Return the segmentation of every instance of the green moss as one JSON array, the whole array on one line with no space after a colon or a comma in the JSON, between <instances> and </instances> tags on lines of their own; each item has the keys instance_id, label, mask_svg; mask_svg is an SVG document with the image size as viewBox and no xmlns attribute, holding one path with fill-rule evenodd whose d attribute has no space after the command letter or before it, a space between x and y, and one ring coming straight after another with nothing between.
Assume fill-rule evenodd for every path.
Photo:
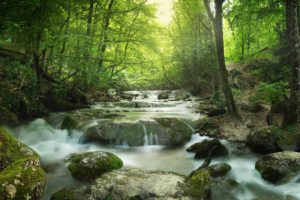
<instances>
[{"instance_id":1,"label":"green moss","mask_svg":"<svg viewBox=\"0 0 300 200\"><path fill-rule=\"evenodd\" d=\"M60 190L54 194L51 198L51 200L79 200L80 198L81 197L77 197L79 196L75 194L74 189L75 188L64 188Z\"/></svg>"},{"instance_id":2,"label":"green moss","mask_svg":"<svg viewBox=\"0 0 300 200\"><path fill-rule=\"evenodd\" d=\"M200 199L205 198L208 194L210 186L210 175L208 171L203 169L199 170L198 170L193 174L194 175L187 180L187 185L188 185L185 191L186 195L199 198Z\"/></svg>"},{"instance_id":3,"label":"green moss","mask_svg":"<svg viewBox=\"0 0 300 200\"><path fill-rule=\"evenodd\" d=\"M0 193L5 195L0 197L0 199L26 199L30 197L30 199L41 199L46 185L45 173L39 165L39 159L35 156L27 158L20 159L10 165L4 170L0 174Z\"/></svg>"},{"instance_id":4,"label":"green moss","mask_svg":"<svg viewBox=\"0 0 300 200\"><path fill-rule=\"evenodd\" d=\"M70 163L68 166L69 171L71 172L72 176L78 180L91 180L96 178L100 176L104 173L112 170L122 168L123 164L122 160L115 155L111 153L107 152L87 152L89 153L78 154L74 155L69 158Z\"/></svg>"},{"instance_id":5,"label":"green moss","mask_svg":"<svg viewBox=\"0 0 300 200\"><path fill-rule=\"evenodd\" d=\"M63 120L61 125L61 129L66 129L70 131L71 130L75 129L78 123L74 118L69 115L65 116Z\"/></svg>"},{"instance_id":6,"label":"green moss","mask_svg":"<svg viewBox=\"0 0 300 200\"><path fill-rule=\"evenodd\" d=\"M230 165L226 163L220 163L213 165L209 167L208 166L208 170L211 176L213 177L217 177L224 176L232 169Z\"/></svg>"},{"instance_id":7,"label":"green moss","mask_svg":"<svg viewBox=\"0 0 300 200\"><path fill-rule=\"evenodd\" d=\"M17 141L8 133L3 129L0 126L0 172L5 169L8 165L17 160L23 158L27 156L37 155L36 153L25 145Z\"/></svg>"},{"instance_id":8,"label":"green moss","mask_svg":"<svg viewBox=\"0 0 300 200\"><path fill-rule=\"evenodd\" d=\"M204 117L199 119L194 122L193 123L194 128L202 132L207 132L217 129L219 129L219 127L216 120L210 117Z\"/></svg>"},{"instance_id":9,"label":"green moss","mask_svg":"<svg viewBox=\"0 0 300 200\"><path fill-rule=\"evenodd\" d=\"M46 183L45 173L40 166L39 159L38 155L35 152L25 145L17 141L9 134L5 130L0 128L0 161L1 165L0 172L0 200L15 199L41 199L43 195Z\"/></svg>"}]
</instances>

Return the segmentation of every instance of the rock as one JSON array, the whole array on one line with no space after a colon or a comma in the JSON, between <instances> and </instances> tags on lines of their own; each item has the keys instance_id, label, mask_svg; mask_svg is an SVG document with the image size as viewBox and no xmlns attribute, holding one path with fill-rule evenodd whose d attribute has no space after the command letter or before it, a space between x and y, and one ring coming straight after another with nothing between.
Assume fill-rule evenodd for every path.
<instances>
[{"instance_id":1,"label":"rock","mask_svg":"<svg viewBox=\"0 0 300 200\"><path fill-rule=\"evenodd\" d=\"M210 110L206 113L209 117L213 117L224 114L226 113L226 109L224 108L215 108Z\"/></svg>"},{"instance_id":2,"label":"rock","mask_svg":"<svg viewBox=\"0 0 300 200\"><path fill-rule=\"evenodd\" d=\"M196 171L195 171L192 176L187 181L187 186L185 189L185 193L191 196L196 197L200 197L204 198L207 196L208 192L210 189L210 176L207 170L201 169Z\"/></svg>"},{"instance_id":3,"label":"rock","mask_svg":"<svg viewBox=\"0 0 300 200\"><path fill-rule=\"evenodd\" d=\"M213 177L217 177L224 176L229 172L230 172L232 168L231 167L229 164L225 163L219 163L208 167L209 174Z\"/></svg>"},{"instance_id":4,"label":"rock","mask_svg":"<svg viewBox=\"0 0 300 200\"><path fill-rule=\"evenodd\" d=\"M191 137L192 137L193 131L184 121L178 118L155 118L154 120L162 127L164 131L162 132L158 132L159 134L157 135L158 139L158 143L161 145L182 145L189 141L190 141Z\"/></svg>"},{"instance_id":5,"label":"rock","mask_svg":"<svg viewBox=\"0 0 300 200\"><path fill-rule=\"evenodd\" d=\"M45 173L41 167L38 155L34 151L24 144L17 141L4 130L0 128L0 195L1 193L0 200L13 199L30 199L37 200L42 199L45 189L46 184L46 180Z\"/></svg>"},{"instance_id":6,"label":"rock","mask_svg":"<svg viewBox=\"0 0 300 200\"><path fill-rule=\"evenodd\" d=\"M99 177L104 173L112 170L122 168L123 164L122 160L115 155L111 153L107 152L97 151L95 152L90 152L78 154L74 154L70 156L67 160L69 161L68 168L71 173L71 174L75 179L83 181L87 181L92 180Z\"/></svg>"},{"instance_id":7,"label":"rock","mask_svg":"<svg viewBox=\"0 0 300 200\"><path fill-rule=\"evenodd\" d=\"M204 135L212 137L219 138L221 137L221 131L219 125L218 125L216 120L210 117L203 117L193 122L193 126L197 133L198 131L200 135L204 136Z\"/></svg>"},{"instance_id":8,"label":"rock","mask_svg":"<svg viewBox=\"0 0 300 200\"><path fill-rule=\"evenodd\" d=\"M282 135L282 131L278 128L274 126L270 126L254 131L252 131L247 137L246 145L248 146L254 151L258 153L266 154L271 153L282 151L282 149L278 144L278 143L281 139Z\"/></svg>"},{"instance_id":9,"label":"rock","mask_svg":"<svg viewBox=\"0 0 300 200\"><path fill-rule=\"evenodd\" d=\"M257 161L255 166L265 180L275 183L293 172L300 170L300 153L296 152L286 151L282 152L281 152L269 154L261 158Z\"/></svg>"},{"instance_id":10,"label":"rock","mask_svg":"<svg viewBox=\"0 0 300 200\"><path fill-rule=\"evenodd\" d=\"M112 88L110 89L108 89L107 94L111 97L113 97L117 95L117 90Z\"/></svg>"},{"instance_id":11,"label":"rock","mask_svg":"<svg viewBox=\"0 0 300 200\"><path fill-rule=\"evenodd\" d=\"M238 182L234 180L229 178L219 177L220 178L216 178L212 179L210 189L210 199L213 200L218 200L222 199L227 200L240 200L234 195L236 194L236 190L238 187Z\"/></svg>"},{"instance_id":12,"label":"rock","mask_svg":"<svg viewBox=\"0 0 300 200\"><path fill-rule=\"evenodd\" d=\"M170 92L168 91L164 91L158 94L158 98L159 100L168 99L170 94Z\"/></svg>"},{"instance_id":13,"label":"rock","mask_svg":"<svg viewBox=\"0 0 300 200\"><path fill-rule=\"evenodd\" d=\"M152 138L154 144L165 145L181 145L185 143L190 140L193 133L192 129L182 120L177 118L154 118L156 119L146 120L129 121L119 120L109 120L100 122L97 126L89 128L86 132L85 135L89 141L104 143L118 144L119 145L126 144L130 146L139 146L147 144L147 140Z\"/></svg>"},{"instance_id":14,"label":"rock","mask_svg":"<svg viewBox=\"0 0 300 200\"><path fill-rule=\"evenodd\" d=\"M92 199L105 200L109 199L114 200L132 200L136 199L151 200L173 200L177 199L188 200L201 200L207 195L209 188L209 176L207 172L201 172L187 182L186 177L171 172L155 171L143 171L139 169L124 169L122 170L118 170L106 173L96 180L94 184L90 185L82 186L78 188L66 188L61 190L52 196L51 200L61 200L59 199L71 200Z\"/></svg>"},{"instance_id":15,"label":"rock","mask_svg":"<svg viewBox=\"0 0 300 200\"><path fill-rule=\"evenodd\" d=\"M264 107L258 102L242 102L240 106L242 108L240 109L246 112L258 113L262 111L263 111Z\"/></svg>"},{"instance_id":16,"label":"rock","mask_svg":"<svg viewBox=\"0 0 300 200\"><path fill-rule=\"evenodd\" d=\"M212 139L214 140L205 140L201 142L197 143L194 144L187 149L187 152L195 152L195 158L200 158L198 159L206 158L213 147L216 146L216 148L213 153L213 157L215 157L226 156L228 153L228 151L224 145L217 139Z\"/></svg>"},{"instance_id":17,"label":"rock","mask_svg":"<svg viewBox=\"0 0 300 200\"><path fill-rule=\"evenodd\" d=\"M223 107L207 102L205 103L203 103L199 105L198 110L201 114L204 114L210 116L208 117L213 117L224 114L226 113L226 109Z\"/></svg>"},{"instance_id":18,"label":"rock","mask_svg":"<svg viewBox=\"0 0 300 200\"><path fill-rule=\"evenodd\" d=\"M175 100L178 101L182 100L186 100L190 98L190 93L184 90L178 90L174 91L175 93Z\"/></svg>"},{"instance_id":19,"label":"rock","mask_svg":"<svg viewBox=\"0 0 300 200\"><path fill-rule=\"evenodd\" d=\"M66 115L63 120L61 124L61 129L66 129L70 131L72 131L74 128L75 130L79 122L75 119L75 117L70 115Z\"/></svg>"}]
</instances>

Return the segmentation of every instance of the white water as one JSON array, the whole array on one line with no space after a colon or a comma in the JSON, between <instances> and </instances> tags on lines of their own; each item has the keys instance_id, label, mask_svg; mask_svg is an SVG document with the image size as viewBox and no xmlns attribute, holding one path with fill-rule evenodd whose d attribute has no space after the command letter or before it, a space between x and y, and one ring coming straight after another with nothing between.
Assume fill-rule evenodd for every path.
<instances>
[{"instance_id":1,"label":"white water","mask_svg":"<svg viewBox=\"0 0 300 200\"><path fill-rule=\"evenodd\" d=\"M160 170L171 171L187 175L202 164L203 160L194 160L192 154L186 152L185 149L192 144L208 138L201 137L197 134L193 135L192 140L182 147L176 148L170 148L157 145L157 138L154 133L148 134L144 128L145 140L145 146L137 147L130 147L125 143L121 146L110 146L90 144L79 144L82 132L73 131L71 135L65 130L58 129L60 121L57 116L56 125L51 126L43 119L38 119L19 127L12 129L16 137L21 141L27 144L40 154L44 166L51 170L47 173L48 183L45 199L49 199L52 194L61 188L68 186L75 186L80 184L71 177L65 166L64 158L73 153L92 151L107 151L112 152L119 156L123 161L126 167L136 167L148 170ZM276 186L268 183L263 180L255 169L255 163L258 157L251 153L238 150L236 146L226 141L221 141L231 151L227 157L220 158L212 160L212 164L221 162L225 162L231 165L233 169L228 176L235 179L239 183L239 187L233 191L235 196L241 200L251 200L255 199L266 200L285 200L288 194L300 200L300 175L296 176L286 184ZM174 107L152 108L143 109L143 112L135 112L139 109L127 109L131 112L120 112L127 115L125 118L129 120L138 118L143 119L153 117L172 116L180 117L192 120L197 119L199 115L192 113L190 109L192 102L168 102ZM150 93L148 100L138 100L148 102L158 102L155 98L157 93ZM104 108L100 105L96 105L92 108L101 108L112 111L120 108ZM84 126L90 126L96 123L98 119L94 119Z\"/></svg>"}]
</instances>

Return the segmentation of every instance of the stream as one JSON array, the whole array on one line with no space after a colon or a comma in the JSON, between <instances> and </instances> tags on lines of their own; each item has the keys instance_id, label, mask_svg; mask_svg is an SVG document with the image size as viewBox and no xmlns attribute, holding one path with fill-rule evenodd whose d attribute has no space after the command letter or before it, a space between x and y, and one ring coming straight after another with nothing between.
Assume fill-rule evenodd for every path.
<instances>
[{"instance_id":1,"label":"stream","mask_svg":"<svg viewBox=\"0 0 300 200\"><path fill-rule=\"evenodd\" d=\"M189 142L180 147L169 147L157 145L157 138L153 135L145 135L145 142L144 146L134 147L129 146L123 141L117 144L105 145L80 142L84 131L95 124L101 119L91 119L81 124L82 131L72 131L72 135L66 130L61 130L60 127L62 120L62 113L53 113L50 117L43 119L37 119L22 125L18 127L10 128L16 138L33 148L41 157L42 164L47 170L47 178L48 182L44 199L49 200L51 195L63 187L80 185L81 183L72 178L67 169L64 161L67 156L74 153L93 151L108 151L114 153L122 159L125 167L131 167L149 170L163 170L188 175L202 164L203 160L194 160L194 154L185 152L186 148L195 143L209 138L194 134ZM240 150L239 145L224 140L220 141L229 149L229 156L213 159L211 164L226 162L232 166L232 170L227 176L234 179L239 183L238 187L231 191L227 191L227 193L231 192L237 199L244 200L251 200L255 199L264 200L271 200L300 199L300 176L294 177L286 184L276 185L271 184L263 180L255 169L255 162L259 157L246 149ZM201 115L193 112L193 104L198 103L193 97L191 101L171 101L157 100L158 91L148 91L148 99L137 98L132 101L141 102L148 106L138 108L134 108L118 106L112 103L101 103L91 106L90 110L97 109L102 109L110 113L116 113L124 115L124 119L129 120L146 119L154 117L176 117L191 121L198 119ZM226 193L216 195L213 199L220 200L218 199L226 200Z\"/></svg>"}]
</instances>

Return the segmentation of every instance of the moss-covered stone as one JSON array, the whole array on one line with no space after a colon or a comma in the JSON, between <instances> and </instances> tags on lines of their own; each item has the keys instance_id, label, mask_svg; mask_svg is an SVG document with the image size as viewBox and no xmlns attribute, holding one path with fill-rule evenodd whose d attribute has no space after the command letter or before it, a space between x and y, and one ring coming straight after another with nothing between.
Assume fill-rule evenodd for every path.
<instances>
[{"instance_id":1,"label":"moss-covered stone","mask_svg":"<svg viewBox=\"0 0 300 200\"><path fill-rule=\"evenodd\" d=\"M300 153L296 152L284 151L285 152L281 152L270 154L269 154L261 158L257 161L255 166L256 168L261 174L264 179L274 183L278 182L280 180L293 172L300 170Z\"/></svg>"},{"instance_id":2,"label":"moss-covered stone","mask_svg":"<svg viewBox=\"0 0 300 200\"><path fill-rule=\"evenodd\" d=\"M213 177L217 177L224 176L229 172L230 172L232 168L231 167L229 164L225 163L219 163L208 167L209 174Z\"/></svg>"},{"instance_id":3,"label":"moss-covered stone","mask_svg":"<svg viewBox=\"0 0 300 200\"><path fill-rule=\"evenodd\" d=\"M72 116L70 115L66 115L63 120L61 125L61 129L66 129L70 131L74 129L76 129L76 128L78 124L77 120Z\"/></svg>"},{"instance_id":4,"label":"moss-covered stone","mask_svg":"<svg viewBox=\"0 0 300 200\"><path fill-rule=\"evenodd\" d=\"M214 118L208 117L203 117L193 122L193 126L196 131L199 132L200 135L207 135L213 137L220 137L221 133L220 127L219 126Z\"/></svg>"},{"instance_id":5,"label":"moss-covered stone","mask_svg":"<svg viewBox=\"0 0 300 200\"><path fill-rule=\"evenodd\" d=\"M283 131L278 128L274 126L270 126L252 132L247 136L247 140L246 144L254 151L258 153L266 154L271 153L282 151L282 149L279 145L280 140L282 140L283 135Z\"/></svg>"},{"instance_id":6,"label":"moss-covered stone","mask_svg":"<svg viewBox=\"0 0 300 200\"><path fill-rule=\"evenodd\" d=\"M0 128L0 164L1 162L0 171L0 200L15 199L30 199L37 200L42 198L45 189L46 183L45 173L41 167L40 164L38 155L32 150L24 144L17 141L10 135L4 130Z\"/></svg>"},{"instance_id":7,"label":"moss-covered stone","mask_svg":"<svg viewBox=\"0 0 300 200\"><path fill-rule=\"evenodd\" d=\"M213 158L214 157L226 156L228 153L228 151L226 147L217 139L212 139L214 140L205 140L201 142L193 144L193 145L188 148L187 147L187 152L195 152L195 158L200 158L198 159L206 158L210 152L212 148L216 147L215 148L212 154Z\"/></svg>"},{"instance_id":8,"label":"moss-covered stone","mask_svg":"<svg viewBox=\"0 0 300 200\"><path fill-rule=\"evenodd\" d=\"M90 152L79 154L75 154L71 155L68 159L69 163L68 168L74 178L78 180L87 181L92 180L100 176L104 173L112 170L122 168L123 164L122 160L115 155L109 152L104 152L98 151L96 152Z\"/></svg>"},{"instance_id":9,"label":"moss-covered stone","mask_svg":"<svg viewBox=\"0 0 300 200\"><path fill-rule=\"evenodd\" d=\"M193 132L193 131L186 123L186 122L181 119L177 118L155 118L154 120L161 126L162 126L164 130L163 134L159 134L158 137L159 144L166 145L180 145L184 144L190 140L192 136Z\"/></svg>"},{"instance_id":10,"label":"moss-covered stone","mask_svg":"<svg viewBox=\"0 0 300 200\"><path fill-rule=\"evenodd\" d=\"M75 189L73 188L64 188L60 190L53 195L50 200L79 200L80 198L80 196L79 198L77 194L76 196Z\"/></svg>"},{"instance_id":11,"label":"moss-covered stone","mask_svg":"<svg viewBox=\"0 0 300 200\"><path fill-rule=\"evenodd\" d=\"M210 186L210 175L208 171L204 169L196 170L192 177L190 177L187 181L187 187L185 190L185 192L188 196L197 197L200 199L206 199L204 198L208 195Z\"/></svg>"}]
</instances>

